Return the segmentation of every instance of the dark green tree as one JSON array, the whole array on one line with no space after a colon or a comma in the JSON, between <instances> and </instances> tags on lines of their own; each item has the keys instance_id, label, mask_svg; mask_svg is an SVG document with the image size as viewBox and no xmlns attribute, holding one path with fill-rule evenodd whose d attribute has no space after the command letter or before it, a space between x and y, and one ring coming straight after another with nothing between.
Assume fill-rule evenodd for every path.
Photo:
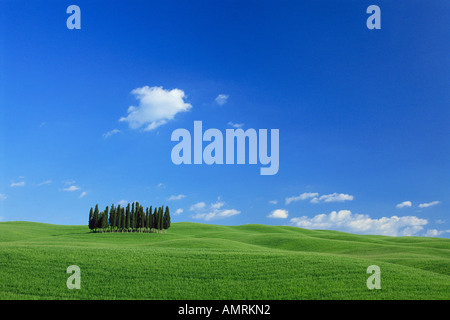
<instances>
[{"instance_id":1,"label":"dark green tree","mask_svg":"<svg viewBox=\"0 0 450 320\"><path fill-rule=\"evenodd\" d=\"M113 232L115 227L115 207L113 203L111 206L111 207L109 219L110 231Z\"/></svg>"},{"instance_id":2,"label":"dark green tree","mask_svg":"<svg viewBox=\"0 0 450 320\"><path fill-rule=\"evenodd\" d=\"M116 222L115 226L117 230L117 231L121 231L122 227L123 228L122 224L121 213L122 209L120 203L117 207L116 212Z\"/></svg>"},{"instance_id":3,"label":"dark green tree","mask_svg":"<svg viewBox=\"0 0 450 320\"><path fill-rule=\"evenodd\" d=\"M167 206L166 205L166 209L165 211L163 221L164 219L164 228L165 230L169 229L171 223L169 207Z\"/></svg>"},{"instance_id":4,"label":"dark green tree","mask_svg":"<svg viewBox=\"0 0 450 320\"><path fill-rule=\"evenodd\" d=\"M102 229L102 232L105 232L107 229L109 225L109 208L107 205L103 213L102 221L101 225Z\"/></svg>"},{"instance_id":5,"label":"dark green tree","mask_svg":"<svg viewBox=\"0 0 450 320\"><path fill-rule=\"evenodd\" d=\"M140 205L139 210L139 222L140 232L143 232L143 230L145 227L145 216L144 209L142 205Z\"/></svg>"},{"instance_id":6,"label":"dark green tree","mask_svg":"<svg viewBox=\"0 0 450 320\"><path fill-rule=\"evenodd\" d=\"M156 230L157 228L157 209L155 206L154 212L152 216L152 229Z\"/></svg>"},{"instance_id":7,"label":"dark green tree","mask_svg":"<svg viewBox=\"0 0 450 320\"><path fill-rule=\"evenodd\" d=\"M126 218L125 222L127 231L128 231L131 225L131 218L130 214L131 216L130 212L127 212L126 217Z\"/></svg>"},{"instance_id":8,"label":"dark green tree","mask_svg":"<svg viewBox=\"0 0 450 320\"><path fill-rule=\"evenodd\" d=\"M94 215L93 213L93 209L91 206L89 214L89 228L92 232L93 231L95 227L93 215Z\"/></svg>"},{"instance_id":9,"label":"dark green tree","mask_svg":"<svg viewBox=\"0 0 450 320\"><path fill-rule=\"evenodd\" d=\"M135 210L134 205L134 201L133 203L132 209L130 212L130 204L128 204L127 209L127 214L131 215L130 216L130 226L131 232L133 232L135 228L136 223L135 220L135 216L134 212Z\"/></svg>"},{"instance_id":10,"label":"dark green tree","mask_svg":"<svg viewBox=\"0 0 450 320\"><path fill-rule=\"evenodd\" d=\"M94 211L93 217L94 231L95 233L97 229L98 227L99 229L99 218L100 220L99 213L98 204L96 204Z\"/></svg>"}]
</instances>

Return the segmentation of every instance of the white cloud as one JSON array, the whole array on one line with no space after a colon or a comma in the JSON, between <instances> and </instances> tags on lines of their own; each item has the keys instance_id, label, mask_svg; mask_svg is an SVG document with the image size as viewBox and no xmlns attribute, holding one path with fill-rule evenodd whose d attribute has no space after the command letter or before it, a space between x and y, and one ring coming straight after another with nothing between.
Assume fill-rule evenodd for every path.
<instances>
[{"instance_id":1,"label":"white cloud","mask_svg":"<svg viewBox=\"0 0 450 320\"><path fill-rule=\"evenodd\" d=\"M80 190L80 188L74 185L70 185L72 186L63 189L63 191L69 192L73 192L79 190Z\"/></svg>"},{"instance_id":2,"label":"white cloud","mask_svg":"<svg viewBox=\"0 0 450 320\"><path fill-rule=\"evenodd\" d=\"M229 123L228 121L228 125L229 125L235 128L241 128L245 125L242 123L234 123L230 121Z\"/></svg>"},{"instance_id":3,"label":"white cloud","mask_svg":"<svg viewBox=\"0 0 450 320\"><path fill-rule=\"evenodd\" d=\"M192 211L194 211L205 208L206 207L206 203L204 202L199 202L191 206L189 210Z\"/></svg>"},{"instance_id":4,"label":"white cloud","mask_svg":"<svg viewBox=\"0 0 450 320\"><path fill-rule=\"evenodd\" d=\"M225 205L225 203L223 202L218 201L215 203L211 204L211 208L215 209L219 209Z\"/></svg>"},{"instance_id":5,"label":"white cloud","mask_svg":"<svg viewBox=\"0 0 450 320\"><path fill-rule=\"evenodd\" d=\"M157 186L157 188L165 188L166 187L165 184L161 183L160 182Z\"/></svg>"},{"instance_id":6,"label":"white cloud","mask_svg":"<svg viewBox=\"0 0 450 320\"><path fill-rule=\"evenodd\" d=\"M128 204L128 201L126 200L120 200L118 203L118 205L121 205L122 207Z\"/></svg>"},{"instance_id":7,"label":"white cloud","mask_svg":"<svg viewBox=\"0 0 450 320\"><path fill-rule=\"evenodd\" d=\"M196 212L191 218L198 219L209 221L215 219L221 219L230 217L242 213L235 209L220 209L226 204L218 200L216 203L212 203L211 205L207 206L205 202L200 202L195 204L190 207L190 210Z\"/></svg>"},{"instance_id":8,"label":"white cloud","mask_svg":"<svg viewBox=\"0 0 450 320\"><path fill-rule=\"evenodd\" d=\"M369 215L355 214L348 210L341 210L337 212L333 211L329 214L320 214L310 218L305 216L291 219L292 224L299 227L311 229L327 229L366 234L375 234L393 236L409 236L414 235L423 230L423 226L429 222L425 219L421 219L415 216L406 216L400 217L396 216L388 217L383 217L379 219L372 219Z\"/></svg>"},{"instance_id":9,"label":"white cloud","mask_svg":"<svg viewBox=\"0 0 450 320\"><path fill-rule=\"evenodd\" d=\"M218 105L223 106L227 101L229 97L229 95L225 94L219 94L215 99L215 101Z\"/></svg>"},{"instance_id":10,"label":"white cloud","mask_svg":"<svg viewBox=\"0 0 450 320\"><path fill-rule=\"evenodd\" d=\"M65 182L64 180L64 185L71 185L76 183L76 181L74 180L66 180Z\"/></svg>"},{"instance_id":11,"label":"white cloud","mask_svg":"<svg viewBox=\"0 0 450 320\"><path fill-rule=\"evenodd\" d=\"M166 90L161 87L153 87L143 86L145 87L133 89L131 93L139 100L139 106L130 106L127 111L128 115L119 119L122 122L128 122L130 129L137 129L145 125L144 131L152 130L166 123L174 118L177 113L189 111L193 106L183 100L186 98L184 91L180 90L180 89Z\"/></svg>"},{"instance_id":12,"label":"white cloud","mask_svg":"<svg viewBox=\"0 0 450 320\"><path fill-rule=\"evenodd\" d=\"M195 214L192 218L197 219L202 219L206 221L209 221L213 219L224 218L230 217L235 215L240 214L240 211L233 209L229 209L221 210L215 209L209 212Z\"/></svg>"},{"instance_id":13,"label":"white cloud","mask_svg":"<svg viewBox=\"0 0 450 320\"><path fill-rule=\"evenodd\" d=\"M178 215L184 212L185 211L181 208L180 208L175 211L175 215Z\"/></svg>"},{"instance_id":14,"label":"white cloud","mask_svg":"<svg viewBox=\"0 0 450 320\"><path fill-rule=\"evenodd\" d=\"M46 180L38 184L38 186L42 186L45 185L50 184L53 182L50 180Z\"/></svg>"},{"instance_id":15,"label":"white cloud","mask_svg":"<svg viewBox=\"0 0 450 320\"><path fill-rule=\"evenodd\" d=\"M412 202L410 201L404 201L404 202L397 204L396 207L397 208L411 207L412 206Z\"/></svg>"},{"instance_id":16,"label":"white cloud","mask_svg":"<svg viewBox=\"0 0 450 320\"><path fill-rule=\"evenodd\" d=\"M79 198L82 198L86 196L87 194L88 193L84 191L80 194Z\"/></svg>"},{"instance_id":17,"label":"white cloud","mask_svg":"<svg viewBox=\"0 0 450 320\"><path fill-rule=\"evenodd\" d=\"M179 200L180 200L186 197L186 195L180 194L178 195L171 195L168 199L168 201Z\"/></svg>"},{"instance_id":18,"label":"white cloud","mask_svg":"<svg viewBox=\"0 0 450 320\"><path fill-rule=\"evenodd\" d=\"M419 204L419 208L427 208L433 206L434 206L440 203L440 201L431 201L433 202Z\"/></svg>"},{"instance_id":19,"label":"white cloud","mask_svg":"<svg viewBox=\"0 0 450 320\"><path fill-rule=\"evenodd\" d=\"M318 203L322 201L325 202L339 202L350 201L354 199L354 196L347 194L339 193L341 194L336 193L332 193L334 194L322 195L323 196L313 198L310 202L313 203Z\"/></svg>"},{"instance_id":20,"label":"white cloud","mask_svg":"<svg viewBox=\"0 0 450 320\"><path fill-rule=\"evenodd\" d=\"M287 197L285 200L286 205L291 204L289 203L299 201L301 200L305 200L311 198L317 197L320 194L316 193L311 193L307 192L297 196Z\"/></svg>"},{"instance_id":21,"label":"white cloud","mask_svg":"<svg viewBox=\"0 0 450 320\"><path fill-rule=\"evenodd\" d=\"M268 202L271 204L275 204L274 205L278 203L278 201L276 200L272 200Z\"/></svg>"},{"instance_id":22,"label":"white cloud","mask_svg":"<svg viewBox=\"0 0 450 320\"><path fill-rule=\"evenodd\" d=\"M107 132L103 134L103 137L106 139L113 135L122 132L118 129L114 129L112 130Z\"/></svg>"},{"instance_id":23,"label":"white cloud","mask_svg":"<svg viewBox=\"0 0 450 320\"><path fill-rule=\"evenodd\" d=\"M437 237L445 233L450 233L450 230L442 230L432 229L428 229L426 233L425 234L426 237Z\"/></svg>"},{"instance_id":24,"label":"white cloud","mask_svg":"<svg viewBox=\"0 0 450 320\"><path fill-rule=\"evenodd\" d=\"M25 186L25 181L22 181L18 182L11 182L10 187L21 187Z\"/></svg>"},{"instance_id":25,"label":"white cloud","mask_svg":"<svg viewBox=\"0 0 450 320\"><path fill-rule=\"evenodd\" d=\"M7 199L7 196L4 194L0 194L0 201L3 201Z\"/></svg>"},{"instance_id":26,"label":"white cloud","mask_svg":"<svg viewBox=\"0 0 450 320\"><path fill-rule=\"evenodd\" d=\"M288 211L283 209L277 209L275 210L274 210L266 217L271 218L279 218L286 219L288 216Z\"/></svg>"}]
</instances>

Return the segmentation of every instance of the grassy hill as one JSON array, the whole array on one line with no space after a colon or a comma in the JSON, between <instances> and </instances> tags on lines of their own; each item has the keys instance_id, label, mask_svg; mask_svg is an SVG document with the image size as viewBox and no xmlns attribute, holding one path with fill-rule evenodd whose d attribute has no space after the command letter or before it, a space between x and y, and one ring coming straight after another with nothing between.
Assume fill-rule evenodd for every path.
<instances>
[{"instance_id":1,"label":"grassy hill","mask_svg":"<svg viewBox=\"0 0 450 320\"><path fill-rule=\"evenodd\" d=\"M284 299L450 299L450 240L437 238L368 236L331 231L316 231L284 226L247 225L239 226L224 226L190 223L173 223L167 234L90 233L87 226L69 226L24 222L2 222L0 226L0 299ZM366 270L369 265L378 265L381 269L381 290L369 290L366 286L367 275ZM81 270L81 290L69 290L66 286L67 275L66 270L69 265L78 265Z\"/></svg>"}]
</instances>

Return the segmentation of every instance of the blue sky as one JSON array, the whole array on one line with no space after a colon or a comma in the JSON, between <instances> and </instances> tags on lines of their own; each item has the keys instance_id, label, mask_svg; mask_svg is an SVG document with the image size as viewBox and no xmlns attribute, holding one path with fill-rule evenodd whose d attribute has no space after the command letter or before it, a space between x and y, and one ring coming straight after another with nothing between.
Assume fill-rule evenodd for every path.
<instances>
[{"instance_id":1,"label":"blue sky","mask_svg":"<svg viewBox=\"0 0 450 320\"><path fill-rule=\"evenodd\" d=\"M0 10L0 221L24 220L62 224L87 224L89 208L97 203L102 207L113 203L138 201L146 205L170 205L173 221L190 221L232 225L254 223L338 230L359 233L450 237L449 204L450 200L449 57L448 1L410 1L403 3L379 1L194 1L1 1ZM171 160L171 133L182 127L193 133L193 122L202 120L204 130L217 127L221 132L239 125L243 129L280 129L279 172L271 176L259 175L260 165L174 165ZM77 4L81 10L81 31L66 28L67 6ZM381 7L381 30L368 30L366 8L372 4ZM139 124L126 120L132 110L138 111Z\"/></svg>"}]
</instances>

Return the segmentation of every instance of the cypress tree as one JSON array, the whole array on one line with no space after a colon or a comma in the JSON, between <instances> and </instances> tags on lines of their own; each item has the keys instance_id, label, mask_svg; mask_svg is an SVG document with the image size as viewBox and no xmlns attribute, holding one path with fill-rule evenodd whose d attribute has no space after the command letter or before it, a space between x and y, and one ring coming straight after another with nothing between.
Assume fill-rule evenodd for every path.
<instances>
[{"instance_id":1,"label":"cypress tree","mask_svg":"<svg viewBox=\"0 0 450 320\"><path fill-rule=\"evenodd\" d=\"M166 208L164 215L164 229L167 230L170 226L171 222L170 217L170 213L169 208L167 205Z\"/></svg>"},{"instance_id":2,"label":"cypress tree","mask_svg":"<svg viewBox=\"0 0 450 320\"><path fill-rule=\"evenodd\" d=\"M149 232L151 231L152 223L152 207L151 205L148 209L147 222L147 227Z\"/></svg>"},{"instance_id":3,"label":"cypress tree","mask_svg":"<svg viewBox=\"0 0 450 320\"><path fill-rule=\"evenodd\" d=\"M147 232L148 230L148 215L149 209L150 208L146 207L145 216L144 228L144 232Z\"/></svg>"},{"instance_id":4,"label":"cypress tree","mask_svg":"<svg viewBox=\"0 0 450 320\"><path fill-rule=\"evenodd\" d=\"M158 228L160 231L161 234L163 227L163 206L161 206L159 212L158 217L159 219L158 226L159 224Z\"/></svg>"},{"instance_id":5,"label":"cypress tree","mask_svg":"<svg viewBox=\"0 0 450 320\"><path fill-rule=\"evenodd\" d=\"M128 233L129 227L130 229L131 221L130 212L127 212L125 218L125 225Z\"/></svg>"},{"instance_id":6,"label":"cypress tree","mask_svg":"<svg viewBox=\"0 0 450 320\"><path fill-rule=\"evenodd\" d=\"M113 232L115 225L115 208L113 203L111 206L110 215L109 219L110 231Z\"/></svg>"},{"instance_id":7,"label":"cypress tree","mask_svg":"<svg viewBox=\"0 0 450 320\"><path fill-rule=\"evenodd\" d=\"M89 214L89 223L88 225L90 230L93 231L94 229L94 225L95 227L94 223L93 214L93 209L91 206Z\"/></svg>"},{"instance_id":8,"label":"cypress tree","mask_svg":"<svg viewBox=\"0 0 450 320\"><path fill-rule=\"evenodd\" d=\"M130 226L129 226L131 230L131 232L133 232L135 227L135 223L134 204L133 202L133 206L131 211L129 211L130 205L129 203L127 209L128 209L128 213L130 216Z\"/></svg>"},{"instance_id":9,"label":"cypress tree","mask_svg":"<svg viewBox=\"0 0 450 320\"><path fill-rule=\"evenodd\" d=\"M121 212L122 208L121 208L120 204L119 204L116 211L116 225L115 225L117 229L117 231L121 230L122 226Z\"/></svg>"},{"instance_id":10,"label":"cypress tree","mask_svg":"<svg viewBox=\"0 0 450 320\"><path fill-rule=\"evenodd\" d=\"M109 208L107 205L103 213L102 223L101 228L102 226L102 232L105 232L109 225Z\"/></svg>"},{"instance_id":11,"label":"cypress tree","mask_svg":"<svg viewBox=\"0 0 450 320\"><path fill-rule=\"evenodd\" d=\"M139 210L140 220L139 218L140 222L139 224L141 229L140 231L140 232L144 231L142 229L145 228L145 218L144 209L142 205L140 205Z\"/></svg>"},{"instance_id":12,"label":"cypress tree","mask_svg":"<svg viewBox=\"0 0 450 320\"><path fill-rule=\"evenodd\" d=\"M152 216L152 228L156 230L157 228L157 209L155 206L154 212Z\"/></svg>"},{"instance_id":13,"label":"cypress tree","mask_svg":"<svg viewBox=\"0 0 450 320\"><path fill-rule=\"evenodd\" d=\"M99 212L98 205L97 203L94 210L93 219L94 232L96 232L97 227L98 229L99 219Z\"/></svg>"},{"instance_id":14,"label":"cypress tree","mask_svg":"<svg viewBox=\"0 0 450 320\"><path fill-rule=\"evenodd\" d=\"M121 208L121 217L122 231L123 233L123 229L126 228L127 228L126 221L125 209L123 208Z\"/></svg>"}]
</instances>

